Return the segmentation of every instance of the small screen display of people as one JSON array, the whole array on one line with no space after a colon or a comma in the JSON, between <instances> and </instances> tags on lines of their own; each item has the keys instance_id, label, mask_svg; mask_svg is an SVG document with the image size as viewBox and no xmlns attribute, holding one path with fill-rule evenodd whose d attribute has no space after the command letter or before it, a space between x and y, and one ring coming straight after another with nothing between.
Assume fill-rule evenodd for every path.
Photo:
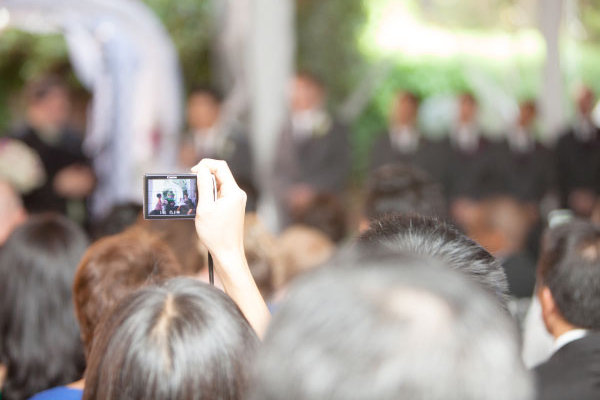
<instances>
[{"instance_id":1,"label":"small screen display of people","mask_svg":"<svg viewBox=\"0 0 600 400\"><path fill-rule=\"evenodd\" d=\"M188 216L195 215L196 209L196 183L194 179L166 179L156 178L147 180L148 195L147 210L149 215L158 216Z\"/></svg>"}]
</instances>

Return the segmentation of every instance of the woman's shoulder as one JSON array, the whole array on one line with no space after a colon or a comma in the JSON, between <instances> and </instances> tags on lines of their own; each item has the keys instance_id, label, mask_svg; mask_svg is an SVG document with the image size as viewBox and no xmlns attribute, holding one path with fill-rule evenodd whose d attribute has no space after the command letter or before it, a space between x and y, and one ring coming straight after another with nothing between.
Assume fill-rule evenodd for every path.
<instances>
[{"instance_id":1,"label":"woman's shoulder","mask_svg":"<svg viewBox=\"0 0 600 400\"><path fill-rule=\"evenodd\" d=\"M83 390L79 389L73 389L65 386L61 386L44 391L37 394L30 398L30 400L81 400L83 394Z\"/></svg>"}]
</instances>

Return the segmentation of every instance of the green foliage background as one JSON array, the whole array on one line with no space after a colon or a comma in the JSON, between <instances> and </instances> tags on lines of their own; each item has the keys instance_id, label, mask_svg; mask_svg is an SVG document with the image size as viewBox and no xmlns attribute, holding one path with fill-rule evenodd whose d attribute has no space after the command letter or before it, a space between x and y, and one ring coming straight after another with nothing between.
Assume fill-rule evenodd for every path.
<instances>
[{"instance_id":1,"label":"green foliage background","mask_svg":"<svg viewBox=\"0 0 600 400\"><path fill-rule=\"evenodd\" d=\"M373 63L382 59L364 46L364 33L369 21L369 11L373 4L391 0L296 0L297 54L297 67L314 73L323 79L329 87L329 100L333 107L347 98L361 81ZM509 66L484 60L446 59L435 58L407 59L400 56L395 58L392 72L374 94L367 107L352 127L356 169L360 171L374 135L385 127L387 110L393 93L399 89L410 89L425 97L435 93L451 93L467 88L465 63L475 66L501 85L514 85L516 97L532 97L538 90L541 64L536 61L516 62ZM70 70L65 43L60 36L36 36L14 31L7 31L0 35L0 132L5 131L20 107L20 91L26 81L47 72L66 73L73 87L81 91ZM214 3L208 0L144 0L157 14L172 37L179 54L186 86L215 79L214 66L211 60L211 49L215 28L212 15ZM405 0L424 21L448 29L469 29L475 32L503 29L509 31L531 26L535 21L531 8L536 0ZM578 0L584 33L565 45L565 77L570 81L582 78L600 92L600 52L597 42L600 36L600 0ZM519 77L510 81L512 75Z\"/></svg>"}]
</instances>

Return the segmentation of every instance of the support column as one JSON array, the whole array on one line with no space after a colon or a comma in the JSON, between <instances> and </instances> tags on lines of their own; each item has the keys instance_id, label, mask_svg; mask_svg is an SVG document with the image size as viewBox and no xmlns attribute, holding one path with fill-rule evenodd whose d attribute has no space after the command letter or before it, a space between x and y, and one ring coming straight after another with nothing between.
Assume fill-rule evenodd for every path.
<instances>
[{"instance_id":1,"label":"support column","mask_svg":"<svg viewBox=\"0 0 600 400\"><path fill-rule=\"evenodd\" d=\"M294 69L295 35L294 13L295 9L294 0L254 0L253 3L250 44L247 49L248 53L249 91L251 138L253 145L257 179L261 195L259 206L259 213L264 223L273 230L277 230L278 226L276 203L273 191L273 166L278 138L288 111L288 91L289 81Z\"/></svg>"},{"instance_id":2,"label":"support column","mask_svg":"<svg viewBox=\"0 0 600 400\"><path fill-rule=\"evenodd\" d=\"M539 100L541 120L543 131L546 136L544 141L552 141L565 123L564 99L564 86L562 73L561 69L559 41L560 29L563 11L564 0L538 0L539 29L544 38L546 46L546 57Z\"/></svg>"}]
</instances>

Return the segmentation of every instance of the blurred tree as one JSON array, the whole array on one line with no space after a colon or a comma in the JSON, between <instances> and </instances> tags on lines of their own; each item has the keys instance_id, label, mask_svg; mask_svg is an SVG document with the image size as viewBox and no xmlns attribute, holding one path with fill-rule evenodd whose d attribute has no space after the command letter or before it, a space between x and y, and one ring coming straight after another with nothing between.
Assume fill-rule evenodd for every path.
<instances>
[{"instance_id":1,"label":"blurred tree","mask_svg":"<svg viewBox=\"0 0 600 400\"><path fill-rule=\"evenodd\" d=\"M213 80L211 54L212 41L214 32L212 13L213 11L211 1L185 0L143 0L154 11L161 20L172 39L178 52L183 75L184 84L186 88Z\"/></svg>"},{"instance_id":2,"label":"blurred tree","mask_svg":"<svg viewBox=\"0 0 600 400\"><path fill-rule=\"evenodd\" d=\"M359 81L366 68L367 61L357 45L359 36L367 20L366 1L360 0L297 0L296 26L297 30L297 67L302 70L307 70L321 78L328 85L330 102L336 105L345 98Z\"/></svg>"}]
</instances>

